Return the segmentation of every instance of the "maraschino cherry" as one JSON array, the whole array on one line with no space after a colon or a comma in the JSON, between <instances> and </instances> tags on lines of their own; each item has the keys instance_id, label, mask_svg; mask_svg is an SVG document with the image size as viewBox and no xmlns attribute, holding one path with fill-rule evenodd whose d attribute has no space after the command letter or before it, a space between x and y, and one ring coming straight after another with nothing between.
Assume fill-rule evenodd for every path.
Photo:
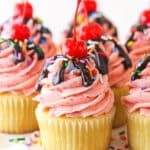
<instances>
[{"instance_id":1,"label":"maraschino cherry","mask_svg":"<svg viewBox=\"0 0 150 150\"><path fill-rule=\"evenodd\" d=\"M88 14L96 11L97 9L97 5L96 0L83 0L84 7L86 8Z\"/></svg>"},{"instance_id":2,"label":"maraschino cherry","mask_svg":"<svg viewBox=\"0 0 150 150\"><path fill-rule=\"evenodd\" d=\"M25 2L19 3L16 4L14 10L14 16L13 14L14 18L16 18L22 16L22 17L27 18L32 18L33 12L33 8L31 4L32 3L30 3L26 1Z\"/></svg>"},{"instance_id":3,"label":"maraschino cherry","mask_svg":"<svg viewBox=\"0 0 150 150\"><path fill-rule=\"evenodd\" d=\"M76 21L78 9L81 2L81 0L78 0L77 5L77 6L74 19L74 36L75 37L71 38L66 39L66 40L63 45L62 50L63 54L71 56L71 57L80 58L87 56L87 48L85 42L81 40L77 40L76 37Z\"/></svg>"},{"instance_id":4,"label":"maraschino cherry","mask_svg":"<svg viewBox=\"0 0 150 150\"><path fill-rule=\"evenodd\" d=\"M146 9L148 10L144 10L140 15L139 20L140 24L145 25L150 25L150 9Z\"/></svg>"},{"instance_id":5,"label":"maraschino cherry","mask_svg":"<svg viewBox=\"0 0 150 150\"><path fill-rule=\"evenodd\" d=\"M11 37L12 39L23 40L28 39L30 36L30 31L28 27L26 25L22 24L13 24L11 28Z\"/></svg>"},{"instance_id":6,"label":"maraschino cherry","mask_svg":"<svg viewBox=\"0 0 150 150\"><path fill-rule=\"evenodd\" d=\"M82 40L94 40L98 39L102 36L103 32L103 30L101 26L97 23L88 23L88 24L81 26L81 28L79 30L79 38Z\"/></svg>"}]
</instances>

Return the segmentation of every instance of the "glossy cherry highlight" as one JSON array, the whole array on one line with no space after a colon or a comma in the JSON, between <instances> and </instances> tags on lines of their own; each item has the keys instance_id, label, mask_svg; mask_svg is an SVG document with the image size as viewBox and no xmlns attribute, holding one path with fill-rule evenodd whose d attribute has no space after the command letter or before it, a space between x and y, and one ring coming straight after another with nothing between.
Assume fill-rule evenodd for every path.
<instances>
[{"instance_id":1,"label":"glossy cherry highlight","mask_svg":"<svg viewBox=\"0 0 150 150\"><path fill-rule=\"evenodd\" d=\"M87 24L82 26L79 30L79 38L82 40L94 40L98 39L102 36L103 32L103 30L101 26L97 23L89 23Z\"/></svg>"},{"instance_id":2,"label":"glossy cherry highlight","mask_svg":"<svg viewBox=\"0 0 150 150\"><path fill-rule=\"evenodd\" d=\"M62 51L64 55L68 55L72 57L79 58L86 57L87 55L87 49L86 45L84 41L79 41L79 40L77 41L72 38L68 38L64 43L62 49Z\"/></svg>"},{"instance_id":3,"label":"glossy cherry highlight","mask_svg":"<svg viewBox=\"0 0 150 150\"><path fill-rule=\"evenodd\" d=\"M31 18L33 15L33 8L31 4L32 3L26 2L21 2L23 3L18 3L15 5L14 12L14 17L20 17L21 16L25 18Z\"/></svg>"},{"instance_id":4,"label":"glossy cherry highlight","mask_svg":"<svg viewBox=\"0 0 150 150\"><path fill-rule=\"evenodd\" d=\"M11 37L12 39L23 40L28 39L30 36L30 32L29 28L25 25L21 24L13 24L11 29L12 29L11 33Z\"/></svg>"},{"instance_id":5,"label":"glossy cherry highlight","mask_svg":"<svg viewBox=\"0 0 150 150\"><path fill-rule=\"evenodd\" d=\"M150 9L146 9L148 10L144 10L140 15L139 20L140 24L145 25L150 25Z\"/></svg>"},{"instance_id":6,"label":"glossy cherry highlight","mask_svg":"<svg viewBox=\"0 0 150 150\"><path fill-rule=\"evenodd\" d=\"M96 11L97 9L97 4L95 0L85 0L83 1L84 5L85 9L86 9L87 13L91 13Z\"/></svg>"}]
</instances>

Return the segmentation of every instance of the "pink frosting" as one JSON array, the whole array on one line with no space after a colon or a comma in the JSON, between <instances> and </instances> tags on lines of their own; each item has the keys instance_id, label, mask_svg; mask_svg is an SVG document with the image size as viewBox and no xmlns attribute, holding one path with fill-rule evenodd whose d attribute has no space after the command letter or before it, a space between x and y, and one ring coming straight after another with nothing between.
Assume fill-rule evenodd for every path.
<instances>
[{"instance_id":1,"label":"pink frosting","mask_svg":"<svg viewBox=\"0 0 150 150\"><path fill-rule=\"evenodd\" d=\"M147 53L150 53L150 29L148 28L143 30L145 31L143 32L135 31L134 34L133 40L134 40L131 45L130 48L131 51L130 51L129 55L132 61L134 67L135 67L137 60L142 56Z\"/></svg>"},{"instance_id":2,"label":"pink frosting","mask_svg":"<svg viewBox=\"0 0 150 150\"><path fill-rule=\"evenodd\" d=\"M103 76L100 74L98 72L95 68L95 66L93 67L92 68L93 64L89 63L90 66L95 75L95 80L92 85L85 87L83 86L82 81L79 70L67 71L65 73L65 77L64 81L57 85L53 86L51 84L52 77L55 72L58 68L58 64L60 63L59 59L58 61L52 65L48 67L49 75L48 73L48 78L43 79L41 83L42 83L43 87L40 94L35 98L36 100L40 101L39 107L46 109L49 109L50 114L54 116L60 116L65 115L68 117L80 117L97 116L101 114L105 114L111 110L114 102L114 99L113 94L110 88L108 83L107 76Z\"/></svg>"},{"instance_id":3,"label":"pink frosting","mask_svg":"<svg viewBox=\"0 0 150 150\"><path fill-rule=\"evenodd\" d=\"M136 79L136 80L130 82L129 85L130 90L129 95L122 97L122 101L123 103L126 107L129 112L133 112L138 110L139 111L141 115L150 116L150 85L150 64L148 64L146 68L142 71L140 75L140 79Z\"/></svg>"},{"instance_id":4,"label":"pink frosting","mask_svg":"<svg viewBox=\"0 0 150 150\"><path fill-rule=\"evenodd\" d=\"M22 93L26 95L29 95L35 92L35 85L38 79L42 68L44 63L44 59L42 60L38 60L38 56L35 52L33 56L32 55L32 60L28 52L25 56L25 60L16 64L14 63L13 56L13 49L15 49L11 46L7 46L5 42L2 45L1 43L0 56L0 93L5 92L18 93ZM32 50L30 50L30 53L32 53Z\"/></svg>"},{"instance_id":5,"label":"pink frosting","mask_svg":"<svg viewBox=\"0 0 150 150\"><path fill-rule=\"evenodd\" d=\"M57 51L57 48L52 38L52 37L51 33L43 33L42 36L47 40L43 43L39 43L40 37L41 37L41 33L39 32L40 33L36 33L38 29L42 26L45 27L43 26L41 21L38 22L40 23L34 23L34 18L31 18L27 23L26 25L28 26L31 32L31 36L33 40L34 43L40 46L45 54L45 58L46 57L48 58L53 56L56 55Z\"/></svg>"},{"instance_id":6,"label":"pink frosting","mask_svg":"<svg viewBox=\"0 0 150 150\"><path fill-rule=\"evenodd\" d=\"M105 50L107 57L108 55L109 61L109 72L108 74L110 86L122 87L123 86L129 81L130 77L130 69L126 69L124 66L123 61L126 59L120 56L119 55L118 49L117 51L114 51L114 47L115 48L113 43L109 41L107 41L104 45ZM119 44L124 50L126 52L125 46L124 48L123 46Z\"/></svg>"},{"instance_id":7,"label":"pink frosting","mask_svg":"<svg viewBox=\"0 0 150 150\"><path fill-rule=\"evenodd\" d=\"M55 55L56 55L57 51L57 48L53 40L51 33L42 33L38 32L37 34L37 30L39 30L42 25L44 27L41 21L39 19L39 22L35 23L34 22L34 18L30 18L26 23L26 24L29 28L30 29L31 37L30 37L33 41L33 42L41 47L45 55L46 58L51 57ZM10 38L10 31L11 25L15 24L16 23L20 23L22 22L22 18L13 19L11 18L10 17L9 21L7 21L3 26L2 24L2 28L1 37L6 38ZM42 36L46 39L45 42L41 43L39 42L41 37Z\"/></svg>"}]
</instances>

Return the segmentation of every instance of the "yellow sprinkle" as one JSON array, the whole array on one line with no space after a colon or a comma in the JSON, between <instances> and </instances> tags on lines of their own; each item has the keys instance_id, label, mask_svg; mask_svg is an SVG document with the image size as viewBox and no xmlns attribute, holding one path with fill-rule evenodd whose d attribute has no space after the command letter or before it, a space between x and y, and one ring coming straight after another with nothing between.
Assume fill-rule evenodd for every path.
<instances>
[{"instance_id":1,"label":"yellow sprinkle","mask_svg":"<svg viewBox=\"0 0 150 150\"><path fill-rule=\"evenodd\" d=\"M93 47L89 49L88 53L92 53L93 52L95 48Z\"/></svg>"},{"instance_id":2,"label":"yellow sprinkle","mask_svg":"<svg viewBox=\"0 0 150 150\"><path fill-rule=\"evenodd\" d=\"M77 17L77 22L80 24L84 22L85 20L85 18L83 16L79 15Z\"/></svg>"},{"instance_id":3,"label":"yellow sprinkle","mask_svg":"<svg viewBox=\"0 0 150 150\"><path fill-rule=\"evenodd\" d=\"M93 77L93 75L91 70L86 64L86 67L89 71L91 77Z\"/></svg>"},{"instance_id":4,"label":"yellow sprinkle","mask_svg":"<svg viewBox=\"0 0 150 150\"><path fill-rule=\"evenodd\" d=\"M130 46L132 46L133 42L134 41L129 41L127 45Z\"/></svg>"},{"instance_id":5,"label":"yellow sprinkle","mask_svg":"<svg viewBox=\"0 0 150 150\"><path fill-rule=\"evenodd\" d=\"M18 143L18 141L19 140L15 139L13 141L14 144Z\"/></svg>"},{"instance_id":6,"label":"yellow sprinkle","mask_svg":"<svg viewBox=\"0 0 150 150\"><path fill-rule=\"evenodd\" d=\"M33 18L39 23L42 23L43 22L41 18L37 17Z\"/></svg>"},{"instance_id":7,"label":"yellow sprinkle","mask_svg":"<svg viewBox=\"0 0 150 150\"><path fill-rule=\"evenodd\" d=\"M66 56L70 59L72 59L72 57L68 55Z\"/></svg>"},{"instance_id":8,"label":"yellow sprinkle","mask_svg":"<svg viewBox=\"0 0 150 150\"><path fill-rule=\"evenodd\" d=\"M13 40L16 42L18 42L18 40L16 39Z\"/></svg>"},{"instance_id":9,"label":"yellow sprinkle","mask_svg":"<svg viewBox=\"0 0 150 150\"><path fill-rule=\"evenodd\" d=\"M0 39L0 44L4 42L4 40L2 39Z\"/></svg>"}]
</instances>

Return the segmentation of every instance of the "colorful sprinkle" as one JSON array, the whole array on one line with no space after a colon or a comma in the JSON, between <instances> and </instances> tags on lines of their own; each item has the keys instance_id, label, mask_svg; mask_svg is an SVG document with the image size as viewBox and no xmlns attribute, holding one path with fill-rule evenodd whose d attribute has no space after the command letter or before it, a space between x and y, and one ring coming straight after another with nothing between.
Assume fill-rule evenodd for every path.
<instances>
[{"instance_id":1,"label":"colorful sprinkle","mask_svg":"<svg viewBox=\"0 0 150 150\"><path fill-rule=\"evenodd\" d=\"M128 41L127 46L129 46L129 47L133 45L134 42L132 41Z\"/></svg>"},{"instance_id":2,"label":"colorful sprinkle","mask_svg":"<svg viewBox=\"0 0 150 150\"><path fill-rule=\"evenodd\" d=\"M144 86L140 88L142 89L140 90L143 90L148 89L146 88L148 87Z\"/></svg>"}]
</instances>

